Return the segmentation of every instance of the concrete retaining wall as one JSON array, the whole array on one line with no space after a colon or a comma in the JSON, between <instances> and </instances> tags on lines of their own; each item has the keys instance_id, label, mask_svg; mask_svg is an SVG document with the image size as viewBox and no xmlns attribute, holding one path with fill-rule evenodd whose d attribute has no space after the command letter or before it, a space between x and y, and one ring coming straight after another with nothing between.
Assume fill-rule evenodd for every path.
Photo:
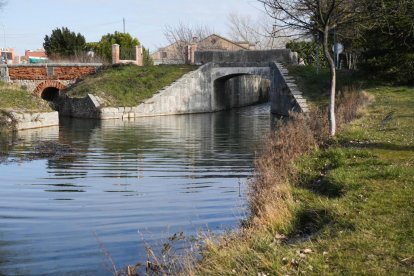
<instances>
[{"instance_id":1,"label":"concrete retaining wall","mask_svg":"<svg viewBox=\"0 0 414 276\"><path fill-rule=\"evenodd\" d=\"M248 70L242 67L230 68L216 67L214 63L208 63L197 70L186 74L182 78L165 88L143 103L134 107L103 107L102 102L98 97L91 95L81 99L62 97L55 103L61 115L80 118L113 119L132 119L138 117L211 112L254 104L267 101L270 93L272 112L283 115L288 115L289 111L307 112L306 100L302 96L293 82L287 75L287 71L280 63L271 63L264 67L255 67ZM248 75L250 73L255 75Z\"/></svg>"},{"instance_id":2,"label":"concrete retaining wall","mask_svg":"<svg viewBox=\"0 0 414 276\"><path fill-rule=\"evenodd\" d=\"M220 63L260 63L272 61L285 64L298 64L298 58L297 53L293 52L288 49L275 49L273 50L269 50L263 51L263 50L236 51L232 52L226 51L199 51L195 52L195 64L203 64L211 62Z\"/></svg>"},{"instance_id":3,"label":"concrete retaining wall","mask_svg":"<svg viewBox=\"0 0 414 276\"><path fill-rule=\"evenodd\" d=\"M26 113L14 112L10 112L13 119L16 123L16 129L19 130L38 128L53 126L59 125L59 116L58 112L36 113Z\"/></svg>"},{"instance_id":4,"label":"concrete retaining wall","mask_svg":"<svg viewBox=\"0 0 414 276\"><path fill-rule=\"evenodd\" d=\"M214 111L230 109L232 108L247 106L257 103L267 102L269 98L270 85L270 81L260 76L250 75L243 75L236 77L232 78L221 83L217 82L215 86L220 86L222 88L216 87L214 93L215 93L214 98L215 102L214 107Z\"/></svg>"},{"instance_id":5,"label":"concrete retaining wall","mask_svg":"<svg viewBox=\"0 0 414 276\"><path fill-rule=\"evenodd\" d=\"M199 113L212 112L229 108L245 106L260 102L266 101L268 97L269 83L259 76L239 76L226 81L219 91L214 89L215 82L212 78L212 71L214 64L209 63L192 72L188 73L178 80L160 91L151 98L139 105L134 107L101 107L102 102L98 97L91 95L81 99L69 98L62 96L55 104L60 114L64 116L83 118L112 119L129 119L137 117ZM218 95L223 98L222 100L227 102L221 104L217 104L217 99L213 103L213 98Z\"/></svg>"},{"instance_id":6,"label":"concrete retaining wall","mask_svg":"<svg viewBox=\"0 0 414 276\"><path fill-rule=\"evenodd\" d=\"M279 63L272 63L270 64L272 79L272 86L270 94L271 108L271 113L287 116L289 115L289 112L302 112L306 113L309 112L308 106L306 101L303 97L301 93L295 83L294 79L288 75L288 71Z\"/></svg>"}]
</instances>

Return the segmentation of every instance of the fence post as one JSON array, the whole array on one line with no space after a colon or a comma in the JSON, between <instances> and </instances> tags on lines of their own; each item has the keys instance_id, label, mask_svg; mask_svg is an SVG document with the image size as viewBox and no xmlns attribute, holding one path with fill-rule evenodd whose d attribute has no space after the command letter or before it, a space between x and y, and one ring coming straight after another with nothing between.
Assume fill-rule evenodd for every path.
<instances>
[{"instance_id":1,"label":"fence post","mask_svg":"<svg viewBox=\"0 0 414 276\"><path fill-rule=\"evenodd\" d=\"M112 64L119 64L120 62L120 45L116 44L113 44L112 47Z\"/></svg>"},{"instance_id":2,"label":"fence post","mask_svg":"<svg viewBox=\"0 0 414 276\"><path fill-rule=\"evenodd\" d=\"M137 66L141 66L145 65L143 63L143 48L140 46L135 46L136 56L136 64Z\"/></svg>"}]
</instances>

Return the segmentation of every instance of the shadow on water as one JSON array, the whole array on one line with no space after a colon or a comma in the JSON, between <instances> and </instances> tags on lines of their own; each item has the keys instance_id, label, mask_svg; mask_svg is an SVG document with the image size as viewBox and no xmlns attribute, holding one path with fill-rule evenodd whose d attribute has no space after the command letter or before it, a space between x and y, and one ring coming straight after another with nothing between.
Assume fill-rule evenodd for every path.
<instances>
[{"instance_id":1,"label":"shadow on water","mask_svg":"<svg viewBox=\"0 0 414 276\"><path fill-rule=\"evenodd\" d=\"M9 152L13 150L14 147L18 144L18 140L17 135L15 132L8 133L2 132L0 132L0 164L6 162L8 158L9 154Z\"/></svg>"}]
</instances>

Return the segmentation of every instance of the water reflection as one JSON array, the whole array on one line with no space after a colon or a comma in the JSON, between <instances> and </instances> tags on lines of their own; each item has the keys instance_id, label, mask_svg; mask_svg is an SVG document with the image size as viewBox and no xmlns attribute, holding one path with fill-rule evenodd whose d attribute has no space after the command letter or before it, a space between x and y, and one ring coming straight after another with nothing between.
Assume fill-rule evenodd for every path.
<instances>
[{"instance_id":1,"label":"water reflection","mask_svg":"<svg viewBox=\"0 0 414 276\"><path fill-rule=\"evenodd\" d=\"M271 122L268 105L254 107L212 114L142 118L132 121L65 120L56 128L19 132L18 138L21 142L8 152L8 161L29 152L32 145L39 140L49 140L72 146L76 154L59 158L4 164L0 166L0 239L7 240L8 244L3 247L6 252L16 252L16 254L6 254L6 262L0 269L0 274L15 274L24 266L26 274L53 274L89 272L96 274L105 273L101 264L103 258L93 233L103 242L119 266L134 263L145 254L142 239L152 243L175 232L183 231L187 234L193 234L200 228L220 229L236 226L243 212L244 179L251 175L253 161L261 138L269 129Z\"/></svg>"}]
</instances>

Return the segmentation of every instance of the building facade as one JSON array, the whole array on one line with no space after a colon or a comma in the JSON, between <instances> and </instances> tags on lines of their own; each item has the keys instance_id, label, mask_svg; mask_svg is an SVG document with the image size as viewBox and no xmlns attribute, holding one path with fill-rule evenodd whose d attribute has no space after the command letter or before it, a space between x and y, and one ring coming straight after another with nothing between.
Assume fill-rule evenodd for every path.
<instances>
[{"instance_id":1,"label":"building facade","mask_svg":"<svg viewBox=\"0 0 414 276\"><path fill-rule=\"evenodd\" d=\"M178 41L165 47L161 48L157 51L151 55L155 65L164 64L179 64L190 63L193 61L194 51L234 51L251 50L255 49L255 46L247 42L236 42L223 37L216 34L213 34L203 39L199 40L195 37L191 43L183 41Z\"/></svg>"}]
</instances>

